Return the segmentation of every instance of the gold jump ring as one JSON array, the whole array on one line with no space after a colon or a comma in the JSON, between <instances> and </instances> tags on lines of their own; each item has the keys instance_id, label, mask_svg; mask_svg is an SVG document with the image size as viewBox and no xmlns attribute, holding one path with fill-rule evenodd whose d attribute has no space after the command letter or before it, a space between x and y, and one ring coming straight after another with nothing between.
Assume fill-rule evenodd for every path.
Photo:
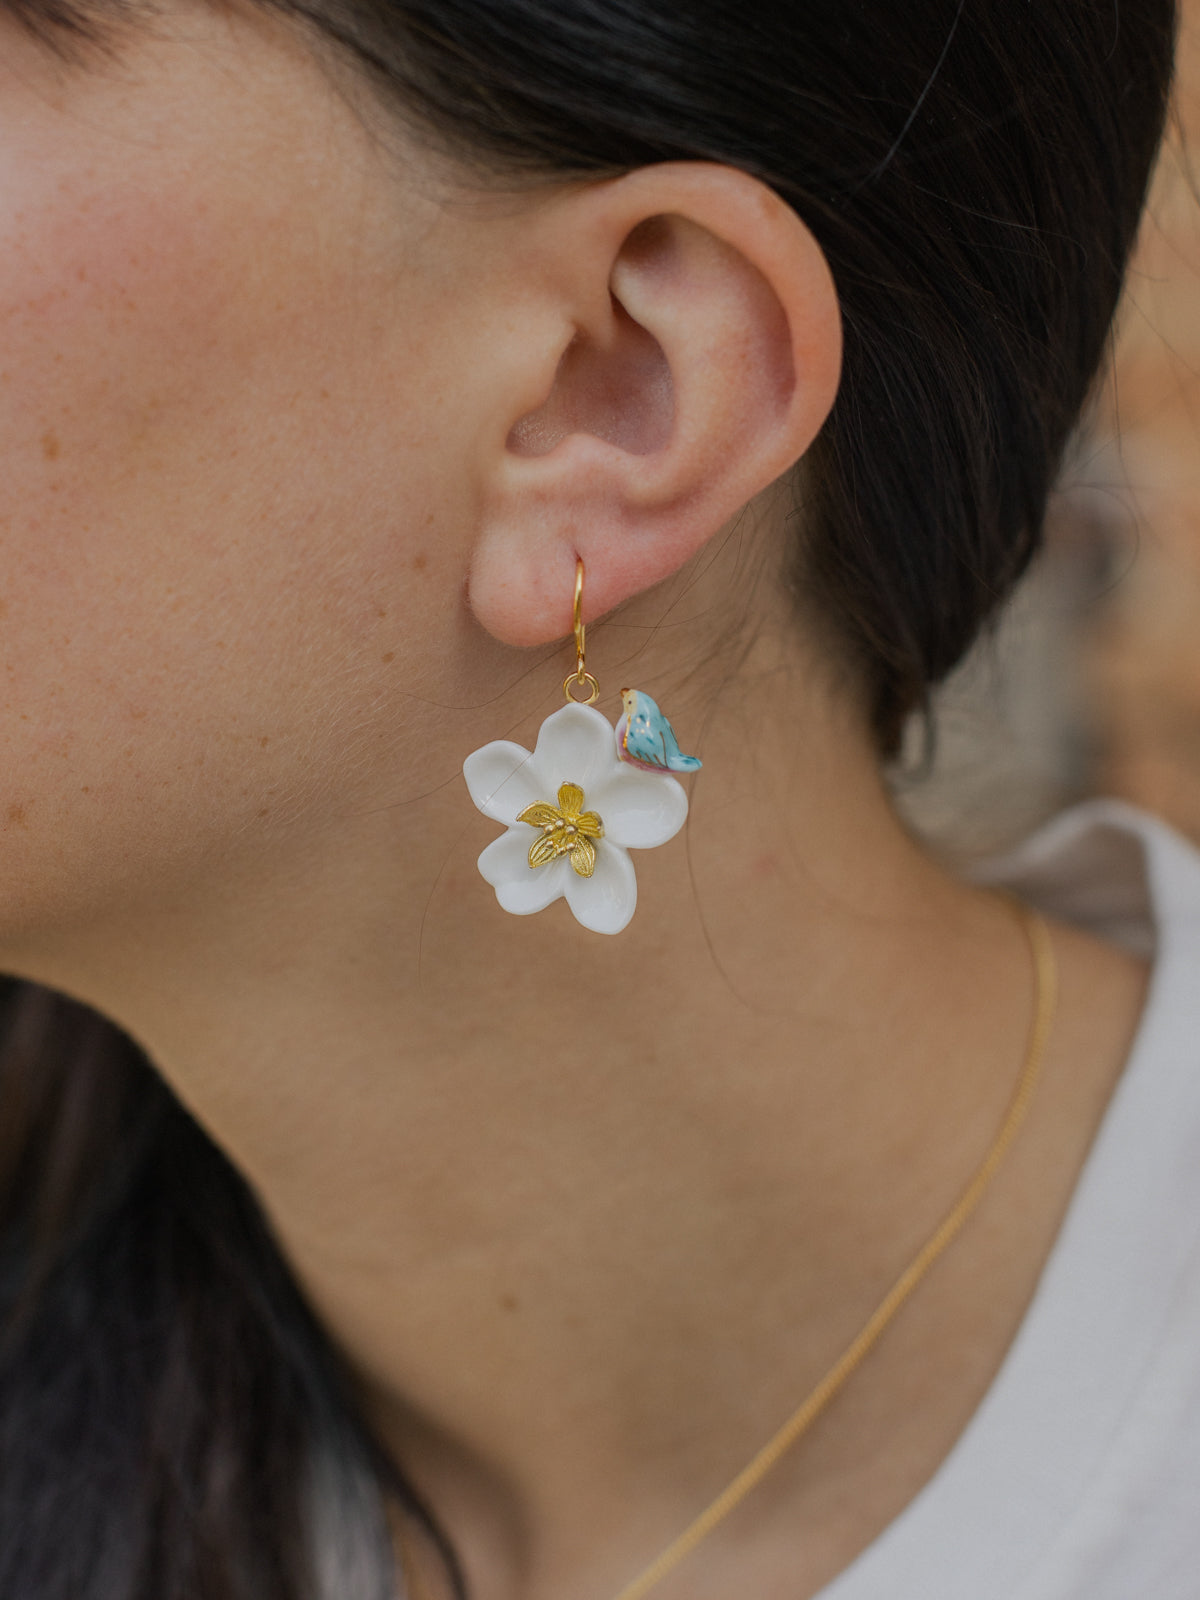
<instances>
[{"instance_id":1,"label":"gold jump ring","mask_svg":"<svg viewBox=\"0 0 1200 1600\"><path fill-rule=\"evenodd\" d=\"M578 704L589 705L595 702L599 696L599 689L597 681L591 673L586 671L581 672L577 670L568 674L564 681L563 687L565 696L568 702ZM578 697L571 691L574 685L582 686L586 685L590 686L589 695L585 698Z\"/></svg>"}]
</instances>

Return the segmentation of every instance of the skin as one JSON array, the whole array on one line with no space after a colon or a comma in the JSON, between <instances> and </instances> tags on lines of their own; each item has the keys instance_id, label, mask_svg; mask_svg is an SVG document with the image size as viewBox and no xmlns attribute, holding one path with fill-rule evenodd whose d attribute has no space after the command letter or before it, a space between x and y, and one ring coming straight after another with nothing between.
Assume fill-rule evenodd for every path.
<instances>
[{"instance_id":1,"label":"skin","mask_svg":"<svg viewBox=\"0 0 1200 1600\"><path fill-rule=\"evenodd\" d=\"M365 1406L455 1540L478 1600L606 1600L731 1478L834 1359L961 1189L999 1123L1022 1058L1031 1008L1030 958L1010 910L943 873L893 819L852 689L796 614L777 574L795 527L774 484L819 430L839 379L837 299L823 258L798 218L748 176L719 167L662 165L607 182L508 190L471 183L386 120L358 84L265 14L169 8L104 58L70 67L0 19L0 662L0 961L93 1002L128 1028L256 1186L299 1277L360 1376ZM1063 1000L1033 1118L972 1223L826 1417L690 1567L661 1586L662 1599L814 1595L928 1480L979 1402L1019 1324L1130 1042L1146 979L1136 962L1069 929L1055 928ZM615 721L617 686L644 683L703 762L686 838L638 857L640 908L619 939L586 934L561 903L535 918L506 918L473 866L496 827L474 813L458 775L464 754L495 737L527 743L561 699L576 552L587 564L588 661ZM437 1565L414 1549L425 1589L440 1593Z\"/></svg>"}]
</instances>

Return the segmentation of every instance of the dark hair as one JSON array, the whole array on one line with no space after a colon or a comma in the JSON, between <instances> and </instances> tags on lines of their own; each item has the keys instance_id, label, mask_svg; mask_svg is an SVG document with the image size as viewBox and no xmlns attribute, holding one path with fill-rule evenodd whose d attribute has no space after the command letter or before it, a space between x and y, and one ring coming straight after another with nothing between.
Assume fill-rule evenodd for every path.
<instances>
[{"instance_id":1,"label":"dark hair","mask_svg":"<svg viewBox=\"0 0 1200 1600\"><path fill-rule=\"evenodd\" d=\"M1065 444L1099 365L1163 122L1176 24L1172 0L855 0L809 0L793 6L650 0L266 0L350 51L426 134L475 167L502 177L604 175L671 158L726 162L759 176L797 209L826 251L846 324L844 378L834 410L795 479L803 507L793 575L799 601L831 624L862 691L881 752L895 754L904 720L953 666L1029 562ZM392 1580L373 1481L405 1494L356 1417L347 1378L295 1290L246 1187L133 1050L100 1021L34 989L11 992L0 1072L1 1307L8 1329L0 1371L0 1593L28 1600L167 1600L383 1596ZM309 1496L323 1462L376 1574L322 1591L313 1555ZM13 12L53 40L86 37L130 0L6 0Z\"/></svg>"},{"instance_id":2,"label":"dark hair","mask_svg":"<svg viewBox=\"0 0 1200 1600\"><path fill-rule=\"evenodd\" d=\"M36 986L4 980L0 1014L0 1595L25 1600L396 1600L382 1492L443 1543L435 1524L360 1421L348 1374L299 1293L246 1183L186 1111L135 1045L95 1012Z\"/></svg>"}]
</instances>

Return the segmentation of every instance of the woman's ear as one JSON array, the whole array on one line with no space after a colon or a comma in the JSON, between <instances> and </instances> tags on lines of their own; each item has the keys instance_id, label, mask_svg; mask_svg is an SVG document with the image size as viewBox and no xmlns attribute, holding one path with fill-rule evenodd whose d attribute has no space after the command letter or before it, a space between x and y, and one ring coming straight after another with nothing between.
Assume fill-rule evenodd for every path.
<instances>
[{"instance_id":1,"label":"woman's ear","mask_svg":"<svg viewBox=\"0 0 1200 1600\"><path fill-rule=\"evenodd\" d=\"M824 255L799 217L765 185L736 169L702 163L669 163L575 189L538 205L523 255L542 264L521 307L528 311L529 339L505 341L514 365L511 414L484 470L484 515L470 570L467 593L475 615L497 639L519 647L544 643L568 633L577 554L586 565L585 617L600 615L676 570L807 449L832 406L840 373L841 329L836 294Z\"/></svg>"}]
</instances>

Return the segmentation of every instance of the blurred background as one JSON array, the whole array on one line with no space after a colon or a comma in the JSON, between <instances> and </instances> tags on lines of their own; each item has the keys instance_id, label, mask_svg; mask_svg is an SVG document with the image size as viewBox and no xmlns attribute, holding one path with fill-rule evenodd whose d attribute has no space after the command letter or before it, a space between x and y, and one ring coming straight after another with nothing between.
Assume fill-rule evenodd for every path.
<instances>
[{"instance_id":1,"label":"blurred background","mask_svg":"<svg viewBox=\"0 0 1200 1600\"><path fill-rule=\"evenodd\" d=\"M1120 796L1156 812L1200 843L1200 0L1185 0L1174 115L1157 173L1102 384L1068 461L1049 515L1046 550L991 634L956 673L937 699L934 766L924 771L922 730L915 728L895 780L901 804L918 830L935 840L950 856L967 861L1013 842L1063 806L1095 793Z\"/></svg>"}]
</instances>

